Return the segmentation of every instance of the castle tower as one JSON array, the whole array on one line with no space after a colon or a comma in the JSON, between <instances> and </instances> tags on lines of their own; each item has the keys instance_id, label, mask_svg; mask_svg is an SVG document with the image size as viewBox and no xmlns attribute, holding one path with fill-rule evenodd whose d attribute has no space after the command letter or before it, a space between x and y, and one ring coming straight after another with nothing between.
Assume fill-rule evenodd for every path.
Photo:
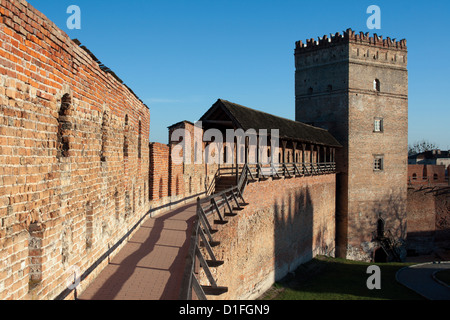
<instances>
[{"instance_id":1,"label":"castle tower","mask_svg":"<svg viewBox=\"0 0 450 320\"><path fill-rule=\"evenodd\" d=\"M296 69L296 120L328 129L344 147L337 151L336 159L338 172L337 183L336 251L338 256L361 260L371 260L380 244L373 238L381 222L387 234L391 233L396 240L404 240L406 235L407 161L408 129L408 81L406 40L396 41L389 38L384 39L375 34L371 36L348 29L344 34L337 33L329 37L325 36L317 41L311 39L305 44L300 41L296 43L295 55Z\"/></svg>"}]
</instances>

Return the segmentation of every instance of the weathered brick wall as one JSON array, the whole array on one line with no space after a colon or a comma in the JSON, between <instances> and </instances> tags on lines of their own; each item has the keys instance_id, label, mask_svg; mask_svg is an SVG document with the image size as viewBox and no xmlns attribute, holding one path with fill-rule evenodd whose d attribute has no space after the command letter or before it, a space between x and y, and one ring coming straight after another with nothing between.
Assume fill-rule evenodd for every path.
<instances>
[{"instance_id":1,"label":"weathered brick wall","mask_svg":"<svg viewBox=\"0 0 450 320\"><path fill-rule=\"evenodd\" d=\"M441 248L448 248L450 241L450 194L446 188L421 188L417 187L408 189L408 204L407 208L408 218L408 223L407 232L408 230L407 244L408 250L412 250L415 254L429 254L434 250Z\"/></svg>"},{"instance_id":2,"label":"weathered brick wall","mask_svg":"<svg viewBox=\"0 0 450 320\"><path fill-rule=\"evenodd\" d=\"M178 140L179 130L183 130L186 136L185 145L186 152L185 157L187 161L182 164L183 178L183 187L185 196L188 197L204 194L213 181L219 165L217 164L208 164L205 160L205 150L206 144L203 140L203 130L197 127L192 123L185 121L173 125L169 130L169 142L174 147L178 146L182 140Z\"/></svg>"},{"instance_id":3,"label":"weathered brick wall","mask_svg":"<svg viewBox=\"0 0 450 320\"><path fill-rule=\"evenodd\" d=\"M150 191L149 196L151 201L152 200L154 204L164 204L169 202L169 165L170 146L159 143L151 143L149 147L150 151L150 158L149 181Z\"/></svg>"},{"instance_id":4,"label":"weathered brick wall","mask_svg":"<svg viewBox=\"0 0 450 320\"><path fill-rule=\"evenodd\" d=\"M67 287L67 279L73 277L74 270L85 271L91 266L135 224L148 211L149 135L149 110L129 89L110 73L104 72L93 58L42 14L24 1L2 0L0 4L0 192L0 299L53 299Z\"/></svg>"},{"instance_id":5,"label":"weathered brick wall","mask_svg":"<svg viewBox=\"0 0 450 320\"><path fill-rule=\"evenodd\" d=\"M218 280L218 284L229 287L229 292L218 299L252 299L257 297L272 285L274 281L283 278L287 273L295 270L299 265L308 261L318 254L334 254L335 230L335 175L324 175L322 176L262 181L249 184L245 192L244 199L250 204L236 216L228 219L229 223L223 226L214 226L220 231L214 234L214 239L221 242L220 246L213 248L217 258L226 262L214 271L214 275Z\"/></svg>"},{"instance_id":6,"label":"weathered brick wall","mask_svg":"<svg viewBox=\"0 0 450 320\"><path fill-rule=\"evenodd\" d=\"M360 43L352 43L350 47L349 120L349 173L348 190L349 198L348 219L349 223L348 244L348 258L360 257L364 260L364 253L369 260L372 255L372 234L376 229L376 222L380 216L386 223L386 230L390 230L396 239L406 239L406 210L407 188L405 181L407 177L408 115L408 80L406 47L367 45L364 41ZM383 170L374 170L374 156L383 156ZM374 126L375 119L382 119L382 130L376 133ZM379 80L380 87L379 91L374 88L374 79Z\"/></svg>"},{"instance_id":7,"label":"weathered brick wall","mask_svg":"<svg viewBox=\"0 0 450 320\"><path fill-rule=\"evenodd\" d=\"M407 208L408 218L408 224L407 228L408 234L407 240L408 250L413 250L419 254L429 254L433 248L433 243L436 227L436 215L435 198L433 194L426 194L425 191L421 191L416 189L408 189L408 204Z\"/></svg>"},{"instance_id":8,"label":"weathered brick wall","mask_svg":"<svg viewBox=\"0 0 450 320\"><path fill-rule=\"evenodd\" d=\"M169 164L169 188L168 193L172 200L173 201L179 199L184 198L185 191L183 182L184 180L183 173L184 175L183 164L176 164L172 156L172 152L175 146L170 145Z\"/></svg>"}]
</instances>

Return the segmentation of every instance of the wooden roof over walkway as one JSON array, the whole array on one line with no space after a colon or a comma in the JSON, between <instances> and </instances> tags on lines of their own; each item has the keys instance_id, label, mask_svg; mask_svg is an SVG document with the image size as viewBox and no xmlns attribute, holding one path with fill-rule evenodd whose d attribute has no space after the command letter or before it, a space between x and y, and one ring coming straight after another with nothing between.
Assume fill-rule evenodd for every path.
<instances>
[{"instance_id":1,"label":"wooden roof over walkway","mask_svg":"<svg viewBox=\"0 0 450 320\"><path fill-rule=\"evenodd\" d=\"M333 147L342 147L340 144L327 130L277 116L253 109L221 99L220 99L199 119L204 123L204 127L223 129L230 128L247 130L252 129L258 130L267 129L269 134L271 129L278 129L280 139L326 146Z\"/></svg>"}]
</instances>

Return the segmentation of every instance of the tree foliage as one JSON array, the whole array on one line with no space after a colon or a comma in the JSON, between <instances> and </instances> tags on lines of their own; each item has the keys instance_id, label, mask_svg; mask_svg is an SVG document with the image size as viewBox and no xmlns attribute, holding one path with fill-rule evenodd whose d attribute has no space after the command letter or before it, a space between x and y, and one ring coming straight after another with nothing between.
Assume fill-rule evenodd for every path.
<instances>
[{"instance_id":1,"label":"tree foliage","mask_svg":"<svg viewBox=\"0 0 450 320\"><path fill-rule=\"evenodd\" d=\"M422 140L414 143L415 144L409 145L408 156L419 154L427 151L431 151L439 148L438 147L436 144L435 144L426 140Z\"/></svg>"}]
</instances>

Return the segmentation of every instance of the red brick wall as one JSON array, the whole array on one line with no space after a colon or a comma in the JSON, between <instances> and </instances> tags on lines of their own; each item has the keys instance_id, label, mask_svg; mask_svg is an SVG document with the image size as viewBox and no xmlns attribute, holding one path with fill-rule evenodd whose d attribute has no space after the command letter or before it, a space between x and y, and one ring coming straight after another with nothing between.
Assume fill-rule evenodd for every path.
<instances>
[{"instance_id":1,"label":"red brick wall","mask_svg":"<svg viewBox=\"0 0 450 320\"><path fill-rule=\"evenodd\" d=\"M157 143L150 143L150 170L149 168L150 176L149 181L150 189L150 200L162 200L169 196L169 159L170 149L168 145Z\"/></svg>"},{"instance_id":2,"label":"red brick wall","mask_svg":"<svg viewBox=\"0 0 450 320\"><path fill-rule=\"evenodd\" d=\"M22 0L0 0L0 230L0 299L53 299L67 287L67 278L72 277L75 269L85 272L147 212L150 205L147 197L149 160L148 156L150 113L148 108L124 85L110 73L104 72L93 58L41 13ZM138 157L139 140L142 148Z\"/></svg>"},{"instance_id":3,"label":"red brick wall","mask_svg":"<svg viewBox=\"0 0 450 320\"><path fill-rule=\"evenodd\" d=\"M450 194L446 187L440 188L411 188L408 191L408 205L407 209L408 215L408 249L413 250L419 254L429 254L435 249L448 247L450 240Z\"/></svg>"},{"instance_id":4,"label":"red brick wall","mask_svg":"<svg viewBox=\"0 0 450 320\"><path fill-rule=\"evenodd\" d=\"M180 168L183 172L183 187L185 196L194 196L206 193L206 186L210 186L213 180L219 166L216 164L206 164L203 158L203 154L205 151L205 144L203 141L203 129L195 128L193 124L185 121L172 126L169 131L169 141L173 146L177 146L181 142L177 141L172 141L172 133L178 130L185 130L188 137L186 141L190 141L190 145L186 145L186 148L190 147L190 149L186 151L186 155L190 155L190 164L187 160ZM195 150L197 145L197 153Z\"/></svg>"},{"instance_id":5,"label":"red brick wall","mask_svg":"<svg viewBox=\"0 0 450 320\"><path fill-rule=\"evenodd\" d=\"M417 164L415 165L408 165L408 183L412 185L443 185L448 183L445 178L445 172L446 170L444 165L427 165Z\"/></svg>"},{"instance_id":6,"label":"red brick wall","mask_svg":"<svg viewBox=\"0 0 450 320\"><path fill-rule=\"evenodd\" d=\"M168 193L173 199L185 197L184 196L185 191L184 186L184 175L183 177L184 172L182 164L177 164L172 157L172 152L175 146L171 145L170 147L169 166L169 188Z\"/></svg>"},{"instance_id":7,"label":"red brick wall","mask_svg":"<svg viewBox=\"0 0 450 320\"><path fill-rule=\"evenodd\" d=\"M294 271L300 264L308 261L318 254L334 254L335 236L335 198L336 186L335 175L324 175L322 176L263 181L249 184L245 192L244 197L249 204L243 211L239 211L237 217L227 218L230 222L223 226L213 226L220 231L214 234L214 240L221 242L220 247L214 248L217 258L226 262L214 273L219 285L229 287L229 292L218 298L228 300L256 298L272 285L274 281L281 279L289 272Z\"/></svg>"}]
</instances>

